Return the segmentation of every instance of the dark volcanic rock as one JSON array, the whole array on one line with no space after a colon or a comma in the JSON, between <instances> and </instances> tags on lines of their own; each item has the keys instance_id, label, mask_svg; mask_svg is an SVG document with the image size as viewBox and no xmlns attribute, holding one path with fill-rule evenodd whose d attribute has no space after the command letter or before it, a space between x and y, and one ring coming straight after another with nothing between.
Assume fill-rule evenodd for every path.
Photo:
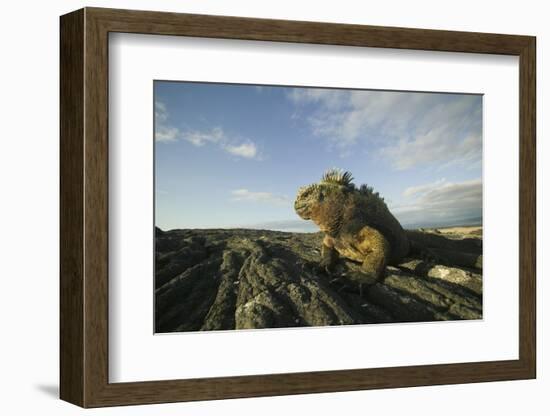
<instances>
[{"instance_id":1,"label":"dark volcanic rock","mask_svg":"<svg viewBox=\"0 0 550 416\"><path fill-rule=\"evenodd\" d=\"M322 233L304 234L242 229L222 230L181 230L163 231L156 229L155 319L157 332L289 327L467 319L480 319L482 315L481 238L470 233L463 238L459 235L448 236L416 230L410 234L419 247L429 248L428 262L420 249L417 257L408 258L396 267L388 266L384 279L372 286L360 289L345 277L360 267L358 263L342 260L331 274L318 269Z\"/></svg>"}]
</instances>

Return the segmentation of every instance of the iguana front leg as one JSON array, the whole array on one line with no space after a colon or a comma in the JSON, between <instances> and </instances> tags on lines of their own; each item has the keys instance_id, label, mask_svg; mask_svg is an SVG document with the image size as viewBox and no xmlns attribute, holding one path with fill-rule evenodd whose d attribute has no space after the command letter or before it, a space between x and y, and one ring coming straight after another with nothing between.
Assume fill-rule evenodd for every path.
<instances>
[{"instance_id":1,"label":"iguana front leg","mask_svg":"<svg viewBox=\"0 0 550 416\"><path fill-rule=\"evenodd\" d=\"M378 231L369 227L364 227L358 235L359 242L358 247L363 255L363 260L360 271L353 272L349 275L349 279L359 285L360 293L362 295L363 286L369 286L375 284L384 276L385 270L390 254L390 245L386 238Z\"/></svg>"},{"instance_id":2,"label":"iguana front leg","mask_svg":"<svg viewBox=\"0 0 550 416\"><path fill-rule=\"evenodd\" d=\"M328 273L333 269L338 259L339 255L334 246L334 241L330 236L325 236L322 243L321 252L321 261L319 267Z\"/></svg>"}]
</instances>

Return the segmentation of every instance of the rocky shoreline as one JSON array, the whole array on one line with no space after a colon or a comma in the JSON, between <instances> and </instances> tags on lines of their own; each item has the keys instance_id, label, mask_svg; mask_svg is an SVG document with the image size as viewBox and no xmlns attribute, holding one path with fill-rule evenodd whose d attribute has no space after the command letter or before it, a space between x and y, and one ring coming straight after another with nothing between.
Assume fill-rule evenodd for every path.
<instances>
[{"instance_id":1,"label":"rocky shoreline","mask_svg":"<svg viewBox=\"0 0 550 416\"><path fill-rule=\"evenodd\" d=\"M445 229L421 229L408 232L409 238L424 249L412 255L396 266L388 266L383 280L359 292L346 278L347 274L359 268L359 264L341 259L335 271L329 274L317 267L320 257L321 233L293 233L261 230L235 229L176 230L164 231L156 228L155 261L155 332L169 332L293 327L475 319L482 319L482 227L454 227Z\"/></svg>"}]
</instances>

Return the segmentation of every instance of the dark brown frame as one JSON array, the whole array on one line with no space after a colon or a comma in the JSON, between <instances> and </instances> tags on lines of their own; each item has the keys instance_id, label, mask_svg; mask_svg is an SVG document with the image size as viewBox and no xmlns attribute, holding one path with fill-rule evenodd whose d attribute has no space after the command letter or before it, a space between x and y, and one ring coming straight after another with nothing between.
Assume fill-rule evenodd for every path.
<instances>
[{"instance_id":1,"label":"dark brown frame","mask_svg":"<svg viewBox=\"0 0 550 416\"><path fill-rule=\"evenodd\" d=\"M524 379L536 378L535 274L536 224L535 114L536 98L535 82L536 42L535 37L525 36L307 22L92 8L86 8L62 16L60 20L61 36L60 54L61 76L60 106L61 112L61 149L60 336L60 398L83 407L91 407L340 391ZM109 383L108 375L108 40L109 32L117 32L356 46L511 55L519 56L520 74L520 127L519 131L520 179L519 356L518 360L344 370L333 371L123 383Z\"/></svg>"}]
</instances>

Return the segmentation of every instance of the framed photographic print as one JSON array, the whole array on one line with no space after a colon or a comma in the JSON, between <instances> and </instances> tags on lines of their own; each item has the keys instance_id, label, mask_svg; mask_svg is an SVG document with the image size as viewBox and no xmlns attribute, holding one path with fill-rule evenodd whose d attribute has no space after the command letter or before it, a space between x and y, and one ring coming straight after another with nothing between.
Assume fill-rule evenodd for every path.
<instances>
[{"instance_id":1,"label":"framed photographic print","mask_svg":"<svg viewBox=\"0 0 550 416\"><path fill-rule=\"evenodd\" d=\"M61 16L61 399L87 408L91 407L535 378L535 37L89 8Z\"/></svg>"}]
</instances>

